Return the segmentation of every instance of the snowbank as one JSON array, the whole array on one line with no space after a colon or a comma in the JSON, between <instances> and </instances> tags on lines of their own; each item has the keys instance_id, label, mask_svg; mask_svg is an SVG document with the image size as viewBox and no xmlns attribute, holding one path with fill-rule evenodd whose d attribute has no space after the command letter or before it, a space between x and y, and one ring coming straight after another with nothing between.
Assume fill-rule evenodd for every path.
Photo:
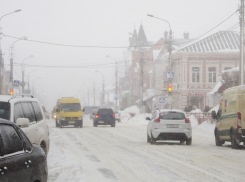
<instances>
[{"instance_id":1,"label":"snowbank","mask_svg":"<svg viewBox=\"0 0 245 182\"><path fill-rule=\"evenodd\" d=\"M141 114L137 114L133 117L129 116L131 117L127 118L125 117L122 121L127 123L136 124L140 124L147 125L149 121L144 118L149 117L151 117L151 114L145 113L145 114L143 113Z\"/></svg>"},{"instance_id":2,"label":"snowbank","mask_svg":"<svg viewBox=\"0 0 245 182\"><path fill-rule=\"evenodd\" d=\"M209 112L209 113L213 113L211 112L214 111L217 113L219 109L219 105L216 105L216 106L212 108Z\"/></svg>"},{"instance_id":3,"label":"snowbank","mask_svg":"<svg viewBox=\"0 0 245 182\"><path fill-rule=\"evenodd\" d=\"M193 110L189 113L201 113L203 112L199 109L195 109L197 110Z\"/></svg>"},{"instance_id":4,"label":"snowbank","mask_svg":"<svg viewBox=\"0 0 245 182\"><path fill-rule=\"evenodd\" d=\"M134 113L136 114L140 113L140 111L138 107L136 106L132 106L127 108L122 112L130 113Z\"/></svg>"},{"instance_id":5,"label":"snowbank","mask_svg":"<svg viewBox=\"0 0 245 182\"><path fill-rule=\"evenodd\" d=\"M191 122L191 126L193 127L198 125L199 124L197 120L194 115L191 115L189 118L189 119Z\"/></svg>"}]
</instances>

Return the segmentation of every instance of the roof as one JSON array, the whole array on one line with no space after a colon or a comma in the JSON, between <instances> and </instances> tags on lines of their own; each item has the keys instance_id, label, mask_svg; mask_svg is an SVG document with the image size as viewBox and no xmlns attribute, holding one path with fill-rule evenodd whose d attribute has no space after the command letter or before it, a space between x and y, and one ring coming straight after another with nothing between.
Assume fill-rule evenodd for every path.
<instances>
[{"instance_id":1,"label":"roof","mask_svg":"<svg viewBox=\"0 0 245 182\"><path fill-rule=\"evenodd\" d=\"M217 93L217 92L222 85L222 82L218 82L212 90L213 91L208 92L207 95L212 95L216 93Z\"/></svg>"},{"instance_id":2,"label":"roof","mask_svg":"<svg viewBox=\"0 0 245 182\"><path fill-rule=\"evenodd\" d=\"M80 103L79 99L77 98L61 98L60 101L60 103Z\"/></svg>"},{"instance_id":3,"label":"roof","mask_svg":"<svg viewBox=\"0 0 245 182\"><path fill-rule=\"evenodd\" d=\"M7 102L13 97L10 95L1 95L0 98L0 102Z\"/></svg>"},{"instance_id":4,"label":"roof","mask_svg":"<svg viewBox=\"0 0 245 182\"><path fill-rule=\"evenodd\" d=\"M228 72L229 73L234 72L238 72L239 71L239 67L234 67L236 68L232 68L227 70L222 71L222 73Z\"/></svg>"},{"instance_id":5,"label":"roof","mask_svg":"<svg viewBox=\"0 0 245 182\"><path fill-rule=\"evenodd\" d=\"M158 111L162 112L167 111L175 111L185 113L183 110L173 109L161 109Z\"/></svg>"},{"instance_id":6,"label":"roof","mask_svg":"<svg viewBox=\"0 0 245 182\"><path fill-rule=\"evenodd\" d=\"M8 124L15 125L14 123L8 120L7 120L0 118L0 123Z\"/></svg>"},{"instance_id":7,"label":"roof","mask_svg":"<svg viewBox=\"0 0 245 182\"><path fill-rule=\"evenodd\" d=\"M229 31L220 31L218 32L200 40L198 40L189 44L179 49L178 51L183 52L207 52L226 51L239 51L239 45L240 47L239 39L239 35L237 32Z\"/></svg>"}]
</instances>

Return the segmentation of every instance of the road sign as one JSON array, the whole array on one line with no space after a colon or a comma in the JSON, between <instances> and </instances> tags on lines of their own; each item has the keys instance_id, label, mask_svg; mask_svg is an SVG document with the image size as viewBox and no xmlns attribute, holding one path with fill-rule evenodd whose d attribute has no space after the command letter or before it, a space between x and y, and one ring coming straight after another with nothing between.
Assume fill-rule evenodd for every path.
<instances>
[{"instance_id":1,"label":"road sign","mask_svg":"<svg viewBox=\"0 0 245 182\"><path fill-rule=\"evenodd\" d=\"M165 102L165 97L159 97L159 104L164 104Z\"/></svg>"},{"instance_id":2,"label":"road sign","mask_svg":"<svg viewBox=\"0 0 245 182\"><path fill-rule=\"evenodd\" d=\"M168 104L172 104L174 102L174 98L170 95L169 94L166 100Z\"/></svg>"},{"instance_id":3,"label":"road sign","mask_svg":"<svg viewBox=\"0 0 245 182\"><path fill-rule=\"evenodd\" d=\"M18 80L14 80L13 86L18 87L19 87L20 83L20 81Z\"/></svg>"},{"instance_id":4,"label":"road sign","mask_svg":"<svg viewBox=\"0 0 245 182\"><path fill-rule=\"evenodd\" d=\"M117 100L118 100L119 96L117 95L115 95L114 99Z\"/></svg>"},{"instance_id":5,"label":"road sign","mask_svg":"<svg viewBox=\"0 0 245 182\"><path fill-rule=\"evenodd\" d=\"M167 72L167 79L172 80L174 79L174 72Z\"/></svg>"}]
</instances>

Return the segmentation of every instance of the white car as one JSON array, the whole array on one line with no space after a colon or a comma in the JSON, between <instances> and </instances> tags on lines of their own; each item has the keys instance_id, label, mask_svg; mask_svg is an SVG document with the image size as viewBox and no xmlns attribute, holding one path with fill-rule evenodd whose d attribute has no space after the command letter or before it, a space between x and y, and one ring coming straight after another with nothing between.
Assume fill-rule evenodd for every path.
<instances>
[{"instance_id":1,"label":"white car","mask_svg":"<svg viewBox=\"0 0 245 182\"><path fill-rule=\"evenodd\" d=\"M147 142L152 143L150 144L155 144L157 140L176 140L181 142L179 143L183 143L186 142L186 145L191 145L192 141L192 129L190 121L187 117L185 112L180 110L177 110L164 109L160 110L157 110L153 113L152 118L147 117L146 120L150 120L149 121L147 128Z\"/></svg>"},{"instance_id":2,"label":"white car","mask_svg":"<svg viewBox=\"0 0 245 182\"><path fill-rule=\"evenodd\" d=\"M21 127L21 128L25 133L27 135L31 142L37 144L42 147L46 154L47 155L48 154L50 141L49 136L49 131L48 126L46 122L45 117L38 99L26 96L18 96L4 95L0 95L0 118L1 118L12 121L16 124Z\"/></svg>"}]
</instances>

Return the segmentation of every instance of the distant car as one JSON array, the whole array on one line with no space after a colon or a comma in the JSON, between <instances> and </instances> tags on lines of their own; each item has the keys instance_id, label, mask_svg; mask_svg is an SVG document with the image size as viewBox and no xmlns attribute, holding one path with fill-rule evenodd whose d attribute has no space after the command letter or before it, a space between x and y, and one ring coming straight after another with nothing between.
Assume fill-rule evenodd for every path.
<instances>
[{"instance_id":1,"label":"distant car","mask_svg":"<svg viewBox=\"0 0 245 182\"><path fill-rule=\"evenodd\" d=\"M121 122L121 120L120 113L118 111L114 111L115 115L115 120L119 122Z\"/></svg>"},{"instance_id":2,"label":"distant car","mask_svg":"<svg viewBox=\"0 0 245 182\"><path fill-rule=\"evenodd\" d=\"M98 126L96 125L111 125L111 127L115 127L115 113L113 113L113 110L109 108L100 108L97 112L97 114L95 116L93 124L95 128L96 127Z\"/></svg>"},{"instance_id":3,"label":"distant car","mask_svg":"<svg viewBox=\"0 0 245 182\"><path fill-rule=\"evenodd\" d=\"M21 128L28 137L30 139L31 143L33 143L37 144L42 147L46 154L48 154L50 141L49 136L49 131L47 123L41 106L38 100L38 99L29 96L21 95L17 96L17 95L12 96L10 95L0 95L0 118L8 120L15 123L19 126L21 126Z\"/></svg>"},{"instance_id":4,"label":"distant car","mask_svg":"<svg viewBox=\"0 0 245 182\"><path fill-rule=\"evenodd\" d=\"M191 145L192 141L192 129L190 121L187 117L185 112L180 110L174 110L176 109L171 110L166 109L162 110L157 110L153 113L152 118L147 117L146 120L150 120L149 121L147 128L147 142L150 142L151 144L155 144L157 140L177 140L181 142L179 143L183 143L186 142L186 145Z\"/></svg>"},{"instance_id":5,"label":"distant car","mask_svg":"<svg viewBox=\"0 0 245 182\"><path fill-rule=\"evenodd\" d=\"M46 182L47 180L48 172L47 163L47 159L45 153L41 147L35 144L31 144L31 143L22 130L16 125L12 122L0 118L0 182L17 182L22 181L35 182L33 181Z\"/></svg>"},{"instance_id":6,"label":"distant car","mask_svg":"<svg viewBox=\"0 0 245 182\"><path fill-rule=\"evenodd\" d=\"M93 119L94 120L97 113L98 109L94 109L91 111L90 118L91 119Z\"/></svg>"}]
</instances>

